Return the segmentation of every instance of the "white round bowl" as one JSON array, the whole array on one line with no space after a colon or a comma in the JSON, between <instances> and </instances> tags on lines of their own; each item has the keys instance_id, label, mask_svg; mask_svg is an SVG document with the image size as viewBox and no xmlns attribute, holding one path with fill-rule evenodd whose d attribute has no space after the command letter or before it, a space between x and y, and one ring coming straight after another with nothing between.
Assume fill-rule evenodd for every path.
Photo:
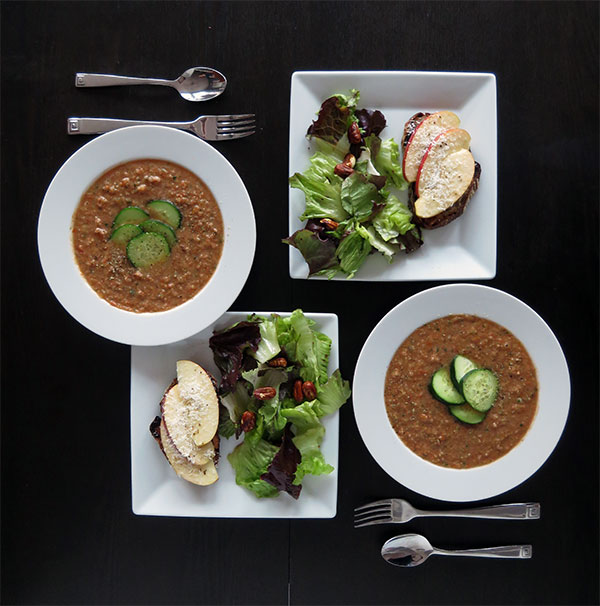
<instances>
[{"instance_id":1,"label":"white round bowl","mask_svg":"<svg viewBox=\"0 0 600 606\"><path fill-rule=\"evenodd\" d=\"M540 468L553 451L561 436L568 414L570 399L570 383L567 363L557 339L542 318L527 305L505 292L488 287L468 284L454 284L437 287L418 293L393 308L376 326L362 348L355 371L353 385L353 405L359 431L368 449L379 465L394 479L417 493L440 500L460 502L480 500L500 494L522 483ZM396 350L414 330L428 322L450 314L471 314L491 320L507 328L523 343L536 367L539 390L537 411L531 426L521 442L500 459L483 466L467 469L451 469L435 465L421 458L405 446L392 427L387 415L384 399L384 386L387 369Z\"/></svg>"},{"instance_id":2,"label":"white round bowl","mask_svg":"<svg viewBox=\"0 0 600 606\"><path fill-rule=\"evenodd\" d=\"M68 159L51 182L41 208L38 226L38 249L44 274L54 294L69 314L90 330L108 339L130 345L160 345L184 339L198 332L222 315L236 298L247 279L254 257L256 238L255 218L251 202L243 182L231 164L215 149L195 136L172 128L153 126L135 126L117 130L100 136L86 144ZM114 307L96 294L79 271L73 252L71 229L73 214L84 192L104 172L121 163L141 158L157 158L176 163L190 170L203 180L213 193L222 214L225 230L223 252L215 273L206 286L187 302L167 311L151 313L134 313Z\"/></svg>"}]
</instances>

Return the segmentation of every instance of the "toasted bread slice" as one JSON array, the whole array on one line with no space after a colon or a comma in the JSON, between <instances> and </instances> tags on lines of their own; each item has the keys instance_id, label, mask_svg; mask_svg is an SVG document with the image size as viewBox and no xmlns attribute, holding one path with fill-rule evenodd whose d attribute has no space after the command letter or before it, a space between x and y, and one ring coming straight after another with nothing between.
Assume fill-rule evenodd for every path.
<instances>
[{"instance_id":1,"label":"toasted bread slice","mask_svg":"<svg viewBox=\"0 0 600 606\"><path fill-rule=\"evenodd\" d=\"M202 486L210 485L218 480L218 473L213 459L202 465L197 465L193 464L185 457L180 453L173 443L167 430L164 420L160 423L160 436L161 446L167 459L179 477L189 482Z\"/></svg>"}]
</instances>

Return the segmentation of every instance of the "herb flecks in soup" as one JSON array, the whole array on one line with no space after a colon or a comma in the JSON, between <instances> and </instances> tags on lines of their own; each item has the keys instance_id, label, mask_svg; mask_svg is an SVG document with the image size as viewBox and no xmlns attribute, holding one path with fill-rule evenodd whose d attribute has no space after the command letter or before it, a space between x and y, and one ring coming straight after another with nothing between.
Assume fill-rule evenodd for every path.
<instances>
[{"instance_id":1,"label":"herb flecks in soup","mask_svg":"<svg viewBox=\"0 0 600 606\"><path fill-rule=\"evenodd\" d=\"M73 217L72 231L74 252L80 271L95 292L114 306L133 312L158 312L174 308L195 296L208 282L216 270L223 248L224 230L221 212L210 190L199 177L177 164L155 159L139 159L116 166L97 179L82 197ZM128 237L113 239L115 218L127 207L136 207L152 214L152 201L169 200L181 213L181 225L174 231L177 240L169 243L169 253L162 255L160 261L144 267L136 267L127 256Z\"/></svg>"},{"instance_id":2,"label":"herb flecks in soup","mask_svg":"<svg viewBox=\"0 0 600 606\"><path fill-rule=\"evenodd\" d=\"M506 454L520 442L530 427L537 408L538 387L535 367L523 344L507 329L492 321L471 315L450 315L425 324L413 332L398 348L387 370L385 385L385 403L389 419L395 431L408 448L424 459L440 466L456 468L471 468L491 463ZM428 390L432 375L442 366L448 366L456 355L466 356L480 367L493 369L498 379L498 393L494 403L480 423L472 425L464 423L448 413L447 405L435 399Z\"/></svg>"}]
</instances>

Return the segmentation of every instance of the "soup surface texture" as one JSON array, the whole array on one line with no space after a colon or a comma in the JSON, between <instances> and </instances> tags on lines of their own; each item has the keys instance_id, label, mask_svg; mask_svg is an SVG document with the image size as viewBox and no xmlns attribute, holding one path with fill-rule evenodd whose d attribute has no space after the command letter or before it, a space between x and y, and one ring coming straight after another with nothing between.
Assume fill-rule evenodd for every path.
<instances>
[{"instance_id":1,"label":"soup surface texture","mask_svg":"<svg viewBox=\"0 0 600 606\"><path fill-rule=\"evenodd\" d=\"M210 190L201 179L188 170L174 163L155 159L141 159L124 163L111 169L98 178L84 194L73 216L72 233L74 252L81 273L97 294L116 307L133 312L158 312L173 308L192 298L207 284L217 267L223 249L224 229L221 212ZM148 202L159 199L171 201L181 212L181 225L176 231L177 242L173 245L167 259L146 268L137 268L128 260L125 247L110 240L112 225L116 215L124 208L134 206L146 210Z\"/></svg>"},{"instance_id":2,"label":"soup surface texture","mask_svg":"<svg viewBox=\"0 0 600 606\"><path fill-rule=\"evenodd\" d=\"M518 444L529 429L537 409L538 386L535 367L523 344L507 329L492 321L472 315L456 314L437 319L418 328L404 341L395 353L386 373L385 388L385 403L389 419L395 431L408 448L424 459L439 466L464 469L484 465L499 459ZM498 376L499 388L497 399L481 423L473 425L463 423L450 414L446 405L433 398L428 388L432 375L441 367L449 364L459 353L482 367L491 369Z\"/></svg>"}]
</instances>

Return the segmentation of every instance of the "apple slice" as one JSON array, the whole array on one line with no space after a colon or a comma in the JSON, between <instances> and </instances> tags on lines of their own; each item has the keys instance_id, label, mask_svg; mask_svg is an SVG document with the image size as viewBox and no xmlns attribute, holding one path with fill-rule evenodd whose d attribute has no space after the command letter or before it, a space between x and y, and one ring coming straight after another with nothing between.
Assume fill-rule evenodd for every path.
<instances>
[{"instance_id":1,"label":"apple slice","mask_svg":"<svg viewBox=\"0 0 600 606\"><path fill-rule=\"evenodd\" d=\"M198 465L204 465L215 456L215 451L211 442L218 428L219 403L215 389L210 375L195 363L187 361L177 363L177 371L178 379L166 392L161 402L161 412L169 436L175 448L192 463Z\"/></svg>"},{"instance_id":2,"label":"apple slice","mask_svg":"<svg viewBox=\"0 0 600 606\"><path fill-rule=\"evenodd\" d=\"M429 115L417 126L406 145L404 152L402 165L404 177L409 183L416 180L419 167L426 151L434 139L445 130L458 127L460 123L459 117L451 111L441 111Z\"/></svg>"},{"instance_id":3,"label":"apple slice","mask_svg":"<svg viewBox=\"0 0 600 606\"><path fill-rule=\"evenodd\" d=\"M418 170L415 186L415 194L420 197L422 190L438 186L440 179L439 170L444 159L451 154L462 149L469 149L471 139L470 135L466 130L458 128L452 128L444 131L438 135L428 147L423 157Z\"/></svg>"},{"instance_id":4,"label":"apple slice","mask_svg":"<svg viewBox=\"0 0 600 606\"><path fill-rule=\"evenodd\" d=\"M212 484L218 480L218 473L214 463L211 459L205 465L194 465L185 457L180 453L173 443L167 430L164 420L160 423L160 437L163 450L167 459L179 477L194 484L204 486Z\"/></svg>"},{"instance_id":5,"label":"apple slice","mask_svg":"<svg viewBox=\"0 0 600 606\"><path fill-rule=\"evenodd\" d=\"M218 429L219 413L219 403L211 376L200 365L188 360L177 361L177 378L181 397L188 403L191 411L198 411L193 420L198 422L191 433L193 440L198 447L210 442Z\"/></svg>"},{"instance_id":6,"label":"apple slice","mask_svg":"<svg viewBox=\"0 0 600 606\"><path fill-rule=\"evenodd\" d=\"M419 188L420 194L414 205L415 213L419 218L425 219L437 216L450 208L463 197L471 185L475 172L475 161L469 149L460 149L435 160L435 166L428 167L427 176L431 181L421 181Z\"/></svg>"}]
</instances>

